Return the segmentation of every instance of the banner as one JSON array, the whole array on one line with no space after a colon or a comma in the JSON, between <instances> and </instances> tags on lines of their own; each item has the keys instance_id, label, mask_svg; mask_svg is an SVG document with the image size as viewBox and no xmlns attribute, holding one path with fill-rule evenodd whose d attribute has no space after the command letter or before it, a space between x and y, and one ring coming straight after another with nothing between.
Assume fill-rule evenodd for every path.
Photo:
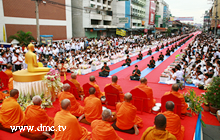
<instances>
[{"instance_id":1,"label":"banner","mask_svg":"<svg viewBox=\"0 0 220 140\"><path fill-rule=\"evenodd\" d=\"M149 13L149 25L154 25L155 15L156 3L155 5L154 0L150 0L150 4Z\"/></svg>"},{"instance_id":2,"label":"banner","mask_svg":"<svg viewBox=\"0 0 220 140\"><path fill-rule=\"evenodd\" d=\"M172 17L174 18L170 21L174 20L173 21L179 20L177 21L194 21L194 17Z\"/></svg>"},{"instance_id":3,"label":"banner","mask_svg":"<svg viewBox=\"0 0 220 140\"><path fill-rule=\"evenodd\" d=\"M126 36L126 31L121 29L116 29L116 33L117 35Z\"/></svg>"},{"instance_id":4,"label":"banner","mask_svg":"<svg viewBox=\"0 0 220 140\"><path fill-rule=\"evenodd\" d=\"M6 42L6 38L5 27L3 25L3 41Z\"/></svg>"}]
</instances>

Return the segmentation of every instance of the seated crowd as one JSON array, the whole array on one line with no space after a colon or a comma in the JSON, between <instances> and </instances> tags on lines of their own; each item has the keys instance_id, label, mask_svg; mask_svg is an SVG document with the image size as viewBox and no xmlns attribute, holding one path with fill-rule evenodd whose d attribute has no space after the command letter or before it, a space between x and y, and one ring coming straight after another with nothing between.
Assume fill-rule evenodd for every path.
<instances>
[{"instance_id":1,"label":"seated crowd","mask_svg":"<svg viewBox=\"0 0 220 140\"><path fill-rule=\"evenodd\" d=\"M182 52L180 61L174 68L173 67L169 73L170 80L165 83L169 84L173 84L177 82L178 83L184 80L188 83L190 84L191 83L201 89L206 89L206 88L212 80L213 77L220 76L220 48L216 39L215 41L211 35L203 34L201 34L196 37L192 43L193 44L189 44Z\"/></svg>"},{"instance_id":2,"label":"seated crowd","mask_svg":"<svg viewBox=\"0 0 220 140\"><path fill-rule=\"evenodd\" d=\"M131 134L139 135L139 129L143 127L144 124L142 118L137 115L137 108L132 103L134 94L128 93L123 94L121 86L117 84L118 79L117 76L112 76L112 83L106 85L106 87L110 85L114 86L119 92L120 101L116 105L116 113L110 110L102 107L103 103L100 99L106 94L101 91L95 80L95 76L90 76L89 81L92 86L89 90L89 96L85 97L83 106L77 101L75 96L70 91L70 84L63 84L63 91L58 94L58 98L60 106L60 111L57 112L54 118L49 117L45 111L40 106L42 102L41 98L37 95L32 98L33 105L28 106L25 112L22 111L16 100L19 95L19 91L13 88L10 92L10 97L4 100L0 112L0 129L9 131L11 126L22 126L26 125L30 126L34 126L33 130L29 132L25 131L21 133L22 136L30 138L42 136L53 139L51 135L55 133L55 139L92 139L109 139L114 138L119 140L123 140L117 134L115 130ZM181 124L180 117L176 114L173 111L175 105L171 100L166 103L166 111L158 114L155 118L155 126L148 128L142 135L142 140L153 139L167 139L182 140L184 136L184 128ZM135 87L134 89L139 89L145 93L145 96L149 98L146 106L149 106L149 110L144 110L144 111L151 114L151 110L155 105L155 99L153 99L153 91L147 84L147 78L141 78L140 85ZM184 105L181 109L181 114L191 116L187 111L188 106L185 102L183 95L178 92L179 88L178 84L174 84L171 91L165 93L164 95L172 94L180 99ZM70 81L74 82L73 84L79 88L77 91L79 97L85 96L82 88L76 79L76 74L72 73ZM43 126L53 126L55 131L38 131L38 127ZM86 128L80 126L79 122L91 125L92 131L88 132ZM65 126L65 129L62 129L58 126Z\"/></svg>"}]
</instances>

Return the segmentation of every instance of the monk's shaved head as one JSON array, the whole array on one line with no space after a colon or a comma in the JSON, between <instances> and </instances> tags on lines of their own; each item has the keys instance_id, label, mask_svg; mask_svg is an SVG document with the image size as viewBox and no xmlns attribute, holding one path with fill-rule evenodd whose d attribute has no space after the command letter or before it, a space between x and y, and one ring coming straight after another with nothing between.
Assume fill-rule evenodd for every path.
<instances>
[{"instance_id":1,"label":"monk's shaved head","mask_svg":"<svg viewBox=\"0 0 220 140\"><path fill-rule=\"evenodd\" d=\"M90 81L93 82L95 81L95 76L90 76Z\"/></svg>"},{"instance_id":2,"label":"monk's shaved head","mask_svg":"<svg viewBox=\"0 0 220 140\"><path fill-rule=\"evenodd\" d=\"M63 99L61 102L61 107L63 110L67 110L67 109L71 104L69 103L71 103L69 99Z\"/></svg>"},{"instance_id":3,"label":"monk's shaved head","mask_svg":"<svg viewBox=\"0 0 220 140\"><path fill-rule=\"evenodd\" d=\"M63 87L64 91L69 91L70 87L71 86L67 83L63 85Z\"/></svg>"},{"instance_id":4,"label":"monk's shaved head","mask_svg":"<svg viewBox=\"0 0 220 140\"><path fill-rule=\"evenodd\" d=\"M118 81L118 77L115 75L113 76L112 77L112 82L116 83Z\"/></svg>"},{"instance_id":5,"label":"monk's shaved head","mask_svg":"<svg viewBox=\"0 0 220 140\"><path fill-rule=\"evenodd\" d=\"M40 96L38 95L37 95L33 97L32 100L33 104L36 105L40 105L42 100Z\"/></svg>"},{"instance_id":6,"label":"monk's shaved head","mask_svg":"<svg viewBox=\"0 0 220 140\"><path fill-rule=\"evenodd\" d=\"M102 116L102 120L105 121L107 121L110 117L111 119L111 114L112 114L110 109L105 109L104 111L103 109Z\"/></svg>"},{"instance_id":7,"label":"monk's shaved head","mask_svg":"<svg viewBox=\"0 0 220 140\"><path fill-rule=\"evenodd\" d=\"M95 94L96 91L94 87L91 87L89 90L90 95Z\"/></svg>"},{"instance_id":8,"label":"monk's shaved head","mask_svg":"<svg viewBox=\"0 0 220 140\"><path fill-rule=\"evenodd\" d=\"M127 93L124 95L124 99L126 102L130 102L132 99L132 94L131 93Z\"/></svg>"},{"instance_id":9,"label":"monk's shaved head","mask_svg":"<svg viewBox=\"0 0 220 140\"><path fill-rule=\"evenodd\" d=\"M146 83L147 81L148 80L144 77L140 79L141 84L142 83Z\"/></svg>"},{"instance_id":10,"label":"monk's shaved head","mask_svg":"<svg viewBox=\"0 0 220 140\"><path fill-rule=\"evenodd\" d=\"M164 130L163 129L165 130L166 126L166 117L162 114L160 114L156 116L155 119L154 123L156 127L156 129Z\"/></svg>"},{"instance_id":11,"label":"monk's shaved head","mask_svg":"<svg viewBox=\"0 0 220 140\"><path fill-rule=\"evenodd\" d=\"M174 104L172 101L167 101L166 104L166 110L169 111L173 111L175 105Z\"/></svg>"},{"instance_id":12,"label":"monk's shaved head","mask_svg":"<svg viewBox=\"0 0 220 140\"><path fill-rule=\"evenodd\" d=\"M179 89L179 85L177 84L173 84L172 87L172 91L176 91L176 93Z\"/></svg>"},{"instance_id":13,"label":"monk's shaved head","mask_svg":"<svg viewBox=\"0 0 220 140\"><path fill-rule=\"evenodd\" d=\"M19 94L19 91L16 89L12 89L10 92L10 97L14 97Z\"/></svg>"},{"instance_id":14,"label":"monk's shaved head","mask_svg":"<svg viewBox=\"0 0 220 140\"><path fill-rule=\"evenodd\" d=\"M71 77L72 79L76 79L77 78L77 74L73 73L72 72Z\"/></svg>"}]
</instances>

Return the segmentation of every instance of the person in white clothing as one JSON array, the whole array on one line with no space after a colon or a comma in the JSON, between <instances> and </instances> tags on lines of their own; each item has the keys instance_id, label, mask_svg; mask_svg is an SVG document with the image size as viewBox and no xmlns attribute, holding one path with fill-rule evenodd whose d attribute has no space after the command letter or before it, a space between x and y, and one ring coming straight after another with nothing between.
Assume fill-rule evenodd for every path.
<instances>
[{"instance_id":1,"label":"person in white clothing","mask_svg":"<svg viewBox=\"0 0 220 140\"><path fill-rule=\"evenodd\" d=\"M23 63L23 59L18 55L20 54L15 53L15 55L12 59L12 62L15 66L16 71L19 70L21 70L21 64Z\"/></svg>"}]
</instances>

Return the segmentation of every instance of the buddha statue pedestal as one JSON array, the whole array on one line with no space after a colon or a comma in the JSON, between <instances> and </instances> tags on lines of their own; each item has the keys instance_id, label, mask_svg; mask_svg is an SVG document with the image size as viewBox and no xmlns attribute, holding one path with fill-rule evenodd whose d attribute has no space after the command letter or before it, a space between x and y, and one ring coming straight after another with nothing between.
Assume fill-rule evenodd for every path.
<instances>
[{"instance_id":1,"label":"buddha statue pedestal","mask_svg":"<svg viewBox=\"0 0 220 140\"><path fill-rule=\"evenodd\" d=\"M42 93L44 93L46 94L46 90L47 90L46 84L43 80L44 76L49 72L38 72L36 73L28 72L28 70L21 70L13 73L13 88L19 90L19 92L22 96L26 96L27 94L34 95L32 94L39 95ZM49 97L50 95L45 95Z\"/></svg>"}]
</instances>

